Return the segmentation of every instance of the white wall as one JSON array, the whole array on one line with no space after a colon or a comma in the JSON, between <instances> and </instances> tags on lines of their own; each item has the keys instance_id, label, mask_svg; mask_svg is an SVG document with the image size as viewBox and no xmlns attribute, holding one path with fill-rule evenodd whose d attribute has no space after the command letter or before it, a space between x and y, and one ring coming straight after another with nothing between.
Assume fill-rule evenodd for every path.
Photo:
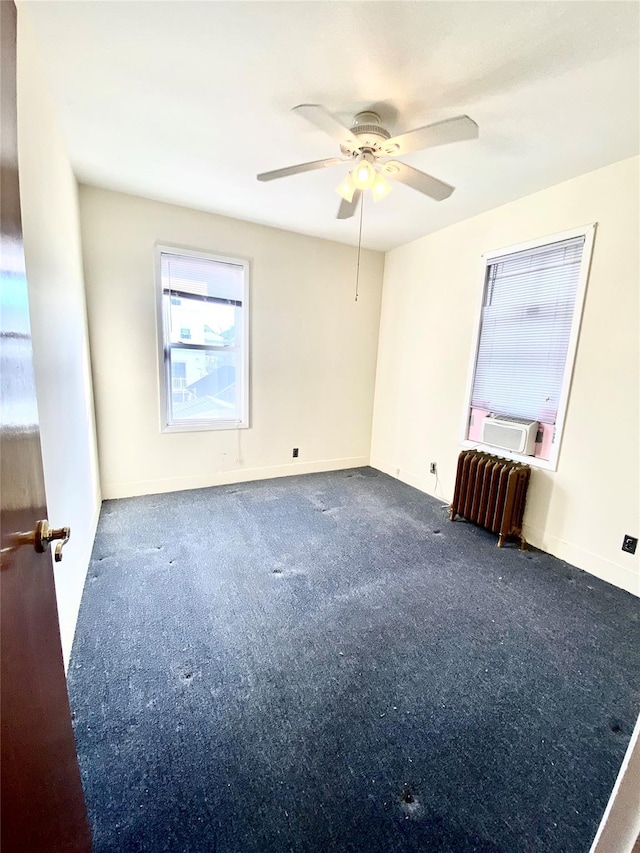
<instances>
[{"instance_id":1,"label":"white wall","mask_svg":"<svg viewBox=\"0 0 640 853\"><path fill-rule=\"evenodd\" d=\"M18 128L19 163L23 229L31 315L34 359L48 515L52 526L70 525L72 533L61 563L55 564L55 578L63 653L68 664L83 587L94 538L101 500L100 496L78 210L77 186L46 86L25 7L18 6Z\"/></svg>"},{"instance_id":2,"label":"white wall","mask_svg":"<svg viewBox=\"0 0 640 853\"><path fill-rule=\"evenodd\" d=\"M624 533L639 536L639 358L638 343L639 273L638 158L628 159L482 214L390 252L386 256L371 456L371 464L431 494L436 494L436 480L429 472L429 462L437 461L440 482L437 495L448 501L452 498L473 332L482 280L481 253L549 235L591 222L598 224L569 406L557 472L534 470L525 518L525 536L534 545L634 593L640 594L639 558L620 551Z\"/></svg>"},{"instance_id":3,"label":"white wall","mask_svg":"<svg viewBox=\"0 0 640 853\"><path fill-rule=\"evenodd\" d=\"M368 465L384 256L378 252L362 252L359 302L354 302L356 249L344 245L83 185L80 189L82 231L103 494L107 498L191 488L274 476ZM198 249L227 256L248 257L251 264L251 425L250 429L162 434L160 428L154 264L155 242ZM292 447L299 447L300 459L292 460Z\"/></svg>"}]
</instances>

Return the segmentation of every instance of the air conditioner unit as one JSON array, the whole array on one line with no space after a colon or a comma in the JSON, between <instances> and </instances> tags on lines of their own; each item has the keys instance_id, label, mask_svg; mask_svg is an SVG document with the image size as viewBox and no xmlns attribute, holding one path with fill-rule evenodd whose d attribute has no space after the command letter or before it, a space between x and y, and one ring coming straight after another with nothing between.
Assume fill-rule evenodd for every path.
<instances>
[{"instance_id":1,"label":"air conditioner unit","mask_svg":"<svg viewBox=\"0 0 640 853\"><path fill-rule=\"evenodd\" d=\"M539 426L539 422L496 415L489 415L483 420L482 437L482 442L490 446L526 455L534 456L536 439Z\"/></svg>"}]
</instances>

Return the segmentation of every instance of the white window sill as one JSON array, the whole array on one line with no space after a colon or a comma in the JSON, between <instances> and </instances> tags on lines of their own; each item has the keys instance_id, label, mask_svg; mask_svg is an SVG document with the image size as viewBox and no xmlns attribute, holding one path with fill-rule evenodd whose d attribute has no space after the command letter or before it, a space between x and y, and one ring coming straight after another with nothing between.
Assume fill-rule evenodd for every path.
<instances>
[{"instance_id":1,"label":"white window sill","mask_svg":"<svg viewBox=\"0 0 640 853\"><path fill-rule=\"evenodd\" d=\"M470 449L474 449L507 459L523 463L533 467L551 471L557 471L557 458L546 460L513 452L481 443L466 440L462 442L463 447Z\"/></svg>"},{"instance_id":2,"label":"white window sill","mask_svg":"<svg viewBox=\"0 0 640 853\"><path fill-rule=\"evenodd\" d=\"M249 428L248 421L210 421L188 421L163 425L161 428L161 433L176 433L196 431L236 430Z\"/></svg>"}]
</instances>

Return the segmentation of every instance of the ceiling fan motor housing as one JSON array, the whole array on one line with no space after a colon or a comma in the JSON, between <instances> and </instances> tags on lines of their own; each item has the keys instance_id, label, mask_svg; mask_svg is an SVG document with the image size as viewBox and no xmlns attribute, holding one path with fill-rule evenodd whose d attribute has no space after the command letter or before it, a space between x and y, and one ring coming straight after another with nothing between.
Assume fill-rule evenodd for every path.
<instances>
[{"instance_id":1,"label":"ceiling fan motor housing","mask_svg":"<svg viewBox=\"0 0 640 853\"><path fill-rule=\"evenodd\" d=\"M354 119L354 123L350 130L358 139L359 147L355 150L351 147L340 146L343 153L355 157L364 154L373 154L375 158L383 153L383 143L392 136L387 129L382 126L380 116L372 111L365 111L357 114Z\"/></svg>"}]
</instances>

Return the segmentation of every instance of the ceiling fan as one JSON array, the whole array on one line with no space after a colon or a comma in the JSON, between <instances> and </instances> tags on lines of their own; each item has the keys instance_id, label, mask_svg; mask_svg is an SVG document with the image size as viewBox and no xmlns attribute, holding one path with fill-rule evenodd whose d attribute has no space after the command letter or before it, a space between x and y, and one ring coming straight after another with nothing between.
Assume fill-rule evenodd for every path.
<instances>
[{"instance_id":1,"label":"ceiling fan","mask_svg":"<svg viewBox=\"0 0 640 853\"><path fill-rule=\"evenodd\" d=\"M256 175L259 181L268 181L304 172L356 161L356 166L336 189L343 199L337 214L337 219L348 219L354 215L363 190L371 188L375 201L383 197L392 189L386 178L401 182L438 201L450 196L455 188L398 160L391 158L422 149L478 137L478 125L466 115L453 118L415 129L393 137L383 125L379 115L372 111L362 111L355 116L352 127L348 127L324 107L317 104L301 104L291 110L326 133L339 144L343 156L320 160L274 170Z\"/></svg>"}]
</instances>

